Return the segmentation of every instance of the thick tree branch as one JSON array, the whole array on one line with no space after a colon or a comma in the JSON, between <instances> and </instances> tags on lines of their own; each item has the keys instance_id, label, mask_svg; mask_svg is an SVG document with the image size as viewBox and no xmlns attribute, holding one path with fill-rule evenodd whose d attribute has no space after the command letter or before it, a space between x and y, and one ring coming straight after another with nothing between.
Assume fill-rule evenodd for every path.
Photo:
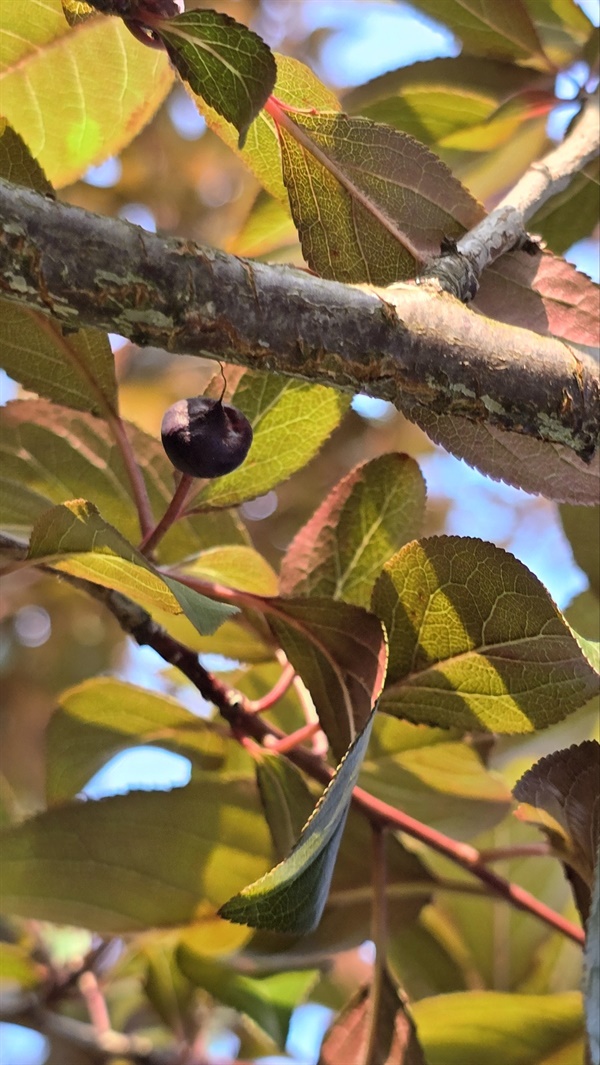
<instances>
[{"instance_id":1,"label":"thick tree branch","mask_svg":"<svg viewBox=\"0 0 600 1065\"><path fill-rule=\"evenodd\" d=\"M414 417L416 411L454 414L547 441L557 441L588 458L596 446L600 416L600 386L592 360L578 356L559 340L476 316L452 297L412 285L394 286L392 308L390 293L326 281L292 268L246 261L181 239L164 239L119 220L100 217L0 180L0 277L4 296L54 316L66 329L93 326L121 334L142 345L155 345L174 352L210 356L256 369L273 371L387 399Z\"/></svg>"}]
</instances>

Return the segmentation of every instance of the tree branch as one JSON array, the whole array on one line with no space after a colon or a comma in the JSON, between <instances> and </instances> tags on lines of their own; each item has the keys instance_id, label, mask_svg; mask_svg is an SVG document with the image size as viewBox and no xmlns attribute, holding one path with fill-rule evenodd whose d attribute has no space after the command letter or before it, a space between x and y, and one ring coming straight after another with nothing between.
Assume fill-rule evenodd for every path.
<instances>
[{"instance_id":1,"label":"tree branch","mask_svg":"<svg viewBox=\"0 0 600 1065\"><path fill-rule=\"evenodd\" d=\"M173 352L202 355L373 395L390 401L414 419L416 410L456 415L548 441L557 441L589 459L596 445L600 420L600 384L592 358L578 357L561 341L475 315L452 297L410 284L394 286L393 298L387 291L338 284L289 267L247 261L180 239L165 239L119 220L101 217L0 180L0 275L4 296L53 316L69 329L91 326L122 334L138 344L158 346Z\"/></svg>"}]
</instances>

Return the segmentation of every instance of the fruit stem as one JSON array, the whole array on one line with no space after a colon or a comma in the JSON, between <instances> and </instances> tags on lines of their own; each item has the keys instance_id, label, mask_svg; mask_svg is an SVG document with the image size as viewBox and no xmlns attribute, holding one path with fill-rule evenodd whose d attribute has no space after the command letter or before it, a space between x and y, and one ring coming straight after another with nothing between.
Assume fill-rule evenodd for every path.
<instances>
[{"instance_id":1,"label":"fruit stem","mask_svg":"<svg viewBox=\"0 0 600 1065\"><path fill-rule=\"evenodd\" d=\"M148 532L139 545L139 549L144 555L149 556L169 529L181 515L191 489L196 479L186 474L182 474L172 497L163 516L153 529Z\"/></svg>"}]
</instances>

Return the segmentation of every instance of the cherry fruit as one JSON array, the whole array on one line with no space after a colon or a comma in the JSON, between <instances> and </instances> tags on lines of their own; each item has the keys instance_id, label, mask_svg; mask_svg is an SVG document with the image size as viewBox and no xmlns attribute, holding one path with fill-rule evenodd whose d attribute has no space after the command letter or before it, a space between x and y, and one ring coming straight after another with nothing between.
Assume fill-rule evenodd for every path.
<instances>
[{"instance_id":1,"label":"cherry fruit","mask_svg":"<svg viewBox=\"0 0 600 1065\"><path fill-rule=\"evenodd\" d=\"M163 418L161 429L162 442L166 453L173 465L184 474L198 478L215 478L230 473L241 465L247 456L253 437L253 430L246 416L234 406L222 403L222 399L214 399L203 397L194 397L180 400L168 409Z\"/></svg>"}]
</instances>

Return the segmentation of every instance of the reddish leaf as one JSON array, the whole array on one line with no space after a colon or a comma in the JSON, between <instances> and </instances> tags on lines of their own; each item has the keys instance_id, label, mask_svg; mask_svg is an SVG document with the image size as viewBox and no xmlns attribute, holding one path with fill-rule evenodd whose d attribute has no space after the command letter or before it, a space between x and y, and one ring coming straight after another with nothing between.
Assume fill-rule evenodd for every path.
<instances>
[{"instance_id":1,"label":"reddish leaf","mask_svg":"<svg viewBox=\"0 0 600 1065\"><path fill-rule=\"evenodd\" d=\"M266 599L262 602L269 625L289 659L309 689L322 727L336 756L342 757L350 744L364 727L370 712L381 691L387 662L387 651L382 625L376 617L359 607L325 598Z\"/></svg>"},{"instance_id":2,"label":"reddish leaf","mask_svg":"<svg viewBox=\"0 0 600 1065\"><path fill-rule=\"evenodd\" d=\"M351 1000L326 1034L321 1050L319 1065L378 1065L426 1065L424 1054L417 1037L415 1026L388 971L384 970L378 995L374 994L373 987L365 986Z\"/></svg>"},{"instance_id":3,"label":"reddish leaf","mask_svg":"<svg viewBox=\"0 0 600 1065\"><path fill-rule=\"evenodd\" d=\"M599 330L599 287L568 262L548 252L533 257L521 251L505 254L483 273L474 308L492 318L529 329L544 335L553 335L571 342L593 346L597 345Z\"/></svg>"},{"instance_id":4,"label":"reddish leaf","mask_svg":"<svg viewBox=\"0 0 600 1065\"><path fill-rule=\"evenodd\" d=\"M559 444L540 441L529 436L504 431L487 423L474 423L458 416L440 415L415 404L406 414L422 428L432 440L490 477L522 489L560 502L592 506L597 504L600 491L600 457L598 451L589 465L578 457L573 450Z\"/></svg>"}]
</instances>

